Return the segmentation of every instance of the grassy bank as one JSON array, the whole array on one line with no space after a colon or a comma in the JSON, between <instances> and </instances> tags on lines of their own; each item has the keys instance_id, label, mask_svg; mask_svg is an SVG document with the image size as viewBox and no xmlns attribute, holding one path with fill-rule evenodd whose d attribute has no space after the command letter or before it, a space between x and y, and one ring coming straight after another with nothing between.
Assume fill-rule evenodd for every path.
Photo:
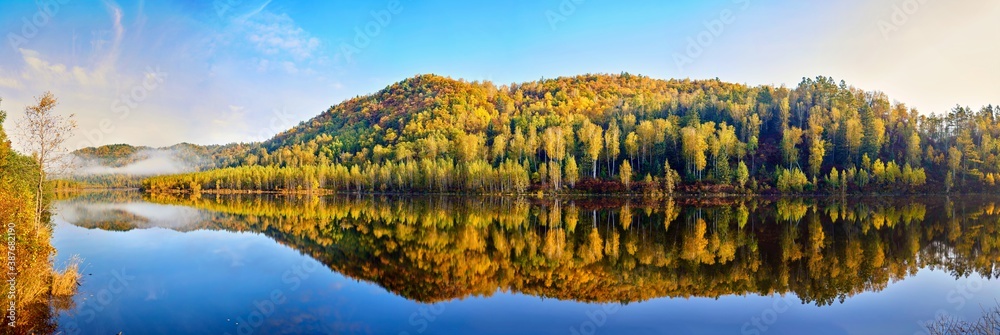
<instances>
[{"instance_id":1,"label":"grassy bank","mask_svg":"<svg viewBox=\"0 0 1000 335\"><path fill-rule=\"evenodd\" d=\"M0 127L0 224L3 228L3 249L0 253L4 254L3 281L0 305L4 311L3 323L0 327L0 333L21 334L47 334L56 332L55 317L59 310L72 308L72 297L75 293L80 276L77 270L77 260L65 265L63 271L57 271L54 261L55 250L51 243L52 226L48 212L36 213L36 194L30 182L38 179L39 169L30 158L13 151L4 131ZM51 192L47 192L42 201L49 204L51 197ZM0 125L5 116L0 113Z\"/></svg>"}]
</instances>

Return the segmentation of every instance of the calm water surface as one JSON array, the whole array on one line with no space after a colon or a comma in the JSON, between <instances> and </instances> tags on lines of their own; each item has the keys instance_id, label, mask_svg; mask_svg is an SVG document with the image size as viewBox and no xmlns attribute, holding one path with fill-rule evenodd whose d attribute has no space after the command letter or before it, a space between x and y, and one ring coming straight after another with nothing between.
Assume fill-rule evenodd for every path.
<instances>
[{"instance_id":1,"label":"calm water surface","mask_svg":"<svg viewBox=\"0 0 1000 335\"><path fill-rule=\"evenodd\" d=\"M1000 201L959 198L828 200L800 199L695 202L689 200L595 199L550 200L499 198L341 196L323 197L206 196L198 198L156 197L124 194L90 194L58 202L54 240L60 265L73 255L82 256L84 280L74 308L58 317L65 334L300 334L802 334L912 334L922 331L920 324L942 313L971 320L982 314L981 307L995 307L1000 285L995 279L1000 259Z\"/></svg>"}]
</instances>

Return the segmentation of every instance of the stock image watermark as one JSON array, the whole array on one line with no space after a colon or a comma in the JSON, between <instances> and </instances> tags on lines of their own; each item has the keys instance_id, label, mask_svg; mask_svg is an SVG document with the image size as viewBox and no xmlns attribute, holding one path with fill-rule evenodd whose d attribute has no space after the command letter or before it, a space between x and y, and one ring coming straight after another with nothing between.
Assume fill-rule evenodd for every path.
<instances>
[{"instance_id":1,"label":"stock image watermark","mask_svg":"<svg viewBox=\"0 0 1000 335\"><path fill-rule=\"evenodd\" d=\"M562 0L554 10L546 10L544 14L549 24L551 30L553 31L557 30L558 24L567 21L569 17L576 13L578 6L584 4L586 0Z\"/></svg>"},{"instance_id":2,"label":"stock image watermark","mask_svg":"<svg viewBox=\"0 0 1000 335\"><path fill-rule=\"evenodd\" d=\"M355 56L361 53L391 24L395 17L403 12L404 8L400 0L390 0L384 9L370 12L371 19L362 26L355 26L354 31L354 37L351 43L342 42L339 47L338 58L342 58L349 63L353 61Z\"/></svg>"},{"instance_id":3,"label":"stock image watermark","mask_svg":"<svg viewBox=\"0 0 1000 335\"><path fill-rule=\"evenodd\" d=\"M892 5L893 10L887 19L880 20L877 24L879 30L882 35L884 40L889 40L891 34L900 30L902 26L906 25L910 21L911 17L917 13L929 0L905 0Z\"/></svg>"},{"instance_id":4,"label":"stock image watermark","mask_svg":"<svg viewBox=\"0 0 1000 335\"><path fill-rule=\"evenodd\" d=\"M969 300L973 299L984 287L984 283L985 279L977 276L973 276L963 283L957 283L955 287L948 292L944 298L950 308L942 307L935 311L933 316L927 319L919 320L916 322L920 329L915 335L921 334L926 335L930 334L929 328L937 322L944 320L963 320L965 319L957 314L965 309L969 304Z\"/></svg>"},{"instance_id":5,"label":"stock image watermark","mask_svg":"<svg viewBox=\"0 0 1000 335\"><path fill-rule=\"evenodd\" d=\"M6 235L7 255L7 292L6 292L9 303L6 309L5 318L9 327L15 327L17 314L16 307L17 270L16 269L16 230L14 222L7 223Z\"/></svg>"},{"instance_id":6,"label":"stock image watermark","mask_svg":"<svg viewBox=\"0 0 1000 335\"><path fill-rule=\"evenodd\" d=\"M131 87L111 102L110 109L112 116L103 118L98 121L97 127L92 128L83 132L84 140L77 146L82 147L96 146L102 143L106 135L113 133L117 129L115 121L122 121L128 119L139 106L143 102L155 91L162 86L165 80L170 75L158 66L154 67L147 67L141 82Z\"/></svg>"},{"instance_id":7,"label":"stock image watermark","mask_svg":"<svg viewBox=\"0 0 1000 335\"><path fill-rule=\"evenodd\" d=\"M81 304L71 313L72 317L69 322L62 325L66 331L65 333L70 335L81 334L80 321L81 316L84 324L92 322L101 313L124 293L129 287L131 282L136 280L135 275L129 275L126 269L123 268L119 270L112 270L110 274L111 279L103 287L92 294L93 299L87 299Z\"/></svg>"},{"instance_id":8,"label":"stock image watermark","mask_svg":"<svg viewBox=\"0 0 1000 335\"><path fill-rule=\"evenodd\" d=\"M243 4L243 0L215 0L212 2L212 6L216 13L219 18L226 18L233 13L235 9L239 6Z\"/></svg>"},{"instance_id":9,"label":"stock image watermark","mask_svg":"<svg viewBox=\"0 0 1000 335\"><path fill-rule=\"evenodd\" d=\"M254 300L251 311L241 316L235 317L235 335L249 335L254 333L263 325L266 320L277 311L279 307L288 301L288 293L292 293L298 290L301 286L302 282L308 279L312 273L320 268L317 262L310 259L307 259L282 273L281 278L281 282L287 286L284 289L280 288L273 289L267 296L259 300ZM224 335L234 335L225 331Z\"/></svg>"},{"instance_id":10,"label":"stock image watermark","mask_svg":"<svg viewBox=\"0 0 1000 335\"><path fill-rule=\"evenodd\" d=\"M788 311L795 301L791 295L783 295L773 300L771 306L763 310L759 315L751 317L749 321L745 322L741 328L741 334L746 335L759 335L765 332L779 320L780 315Z\"/></svg>"},{"instance_id":11,"label":"stock image watermark","mask_svg":"<svg viewBox=\"0 0 1000 335\"><path fill-rule=\"evenodd\" d=\"M606 324L611 316L617 313L622 307L620 304L604 304L598 308L585 312L587 319L577 326L568 328L571 335L592 335L596 334L598 330Z\"/></svg>"},{"instance_id":12,"label":"stock image watermark","mask_svg":"<svg viewBox=\"0 0 1000 335\"><path fill-rule=\"evenodd\" d=\"M442 304L430 304L432 305L422 306L412 313L411 314L408 319L409 325L416 328L415 330L416 334L423 334L429 327L439 316L445 312L446 307ZM398 335L410 335L409 331L401 331Z\"/></svg>"},{"instance_id":13,"label":"stock image watermark","mask_svg":"<svg viewBox=\"0 0 1000 335\"><path fill-rule=\"evenodd\" d=\"M37 1L38 10L33 15L22 17L19 31L14 31L7 34L8 43L15 52L27 44L41 32L61 10L62 6L67 4L72 0L49 0L45 1Z\"/></svg>"},{"instance_id":14,"label":"stock image watermark","mask_svg":"<svg viewBox=\"0 0 1000 335\"><path fill-rule=\"evenodd\" d=\"M682 72L685 67L693 63L725 33L726 29L737 21L737 12L742 12L747 10L750 6L752 0L731 0L732 4L736 8L725 8L718 13L715 18L703 22L704 29L693 36L688 36L686 45L682 52L674 52L672 56L674 62L677 68L678 72Z\"/></svg>"}]
</instances>

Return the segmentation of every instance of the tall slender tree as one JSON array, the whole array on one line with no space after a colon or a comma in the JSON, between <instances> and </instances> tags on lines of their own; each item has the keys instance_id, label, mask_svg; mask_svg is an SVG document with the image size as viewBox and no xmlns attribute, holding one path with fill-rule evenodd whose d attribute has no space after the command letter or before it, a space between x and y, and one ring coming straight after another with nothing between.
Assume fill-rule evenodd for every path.
<instances>
[{"instance_id":1,"label":"tall slender tree","mask_svg":"<svg viewBox=\"0 0 1000 335\"><path fill-rule=\"evenodd\" d=\"M36 185L36 222L40 222L43 209L42 198L45 183L49 174L62 174L70 165L68 151L64 146L65 141L72 135L72 131L76 128L75 115L64 116L57 114L54 110L58 103L57 98L50 92L46 92L41 96L36 98L36 104L25 108L24 118L18 123L21 144L31 155L40 170Z\"/></svg>"}]
</instances>

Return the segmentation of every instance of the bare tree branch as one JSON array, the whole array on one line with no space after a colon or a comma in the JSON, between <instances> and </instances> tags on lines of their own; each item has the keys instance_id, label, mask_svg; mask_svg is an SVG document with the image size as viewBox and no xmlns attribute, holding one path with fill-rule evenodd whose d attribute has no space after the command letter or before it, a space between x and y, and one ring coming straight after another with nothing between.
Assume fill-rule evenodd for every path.
<instances>
[{"instance_id":1,"label":"bare tree branch","mask_svg":"<svg viewBox=\"0 0 1000 335\"><path fill-rule=\"evenodd\" d=\"M954 317L948 316L944 316L935 321L925 325L930 335L1000 335L1000 306L989 310L983 309L983 314L978 320L972 321L967 321Z\"/></svg>"}]
</instances>

